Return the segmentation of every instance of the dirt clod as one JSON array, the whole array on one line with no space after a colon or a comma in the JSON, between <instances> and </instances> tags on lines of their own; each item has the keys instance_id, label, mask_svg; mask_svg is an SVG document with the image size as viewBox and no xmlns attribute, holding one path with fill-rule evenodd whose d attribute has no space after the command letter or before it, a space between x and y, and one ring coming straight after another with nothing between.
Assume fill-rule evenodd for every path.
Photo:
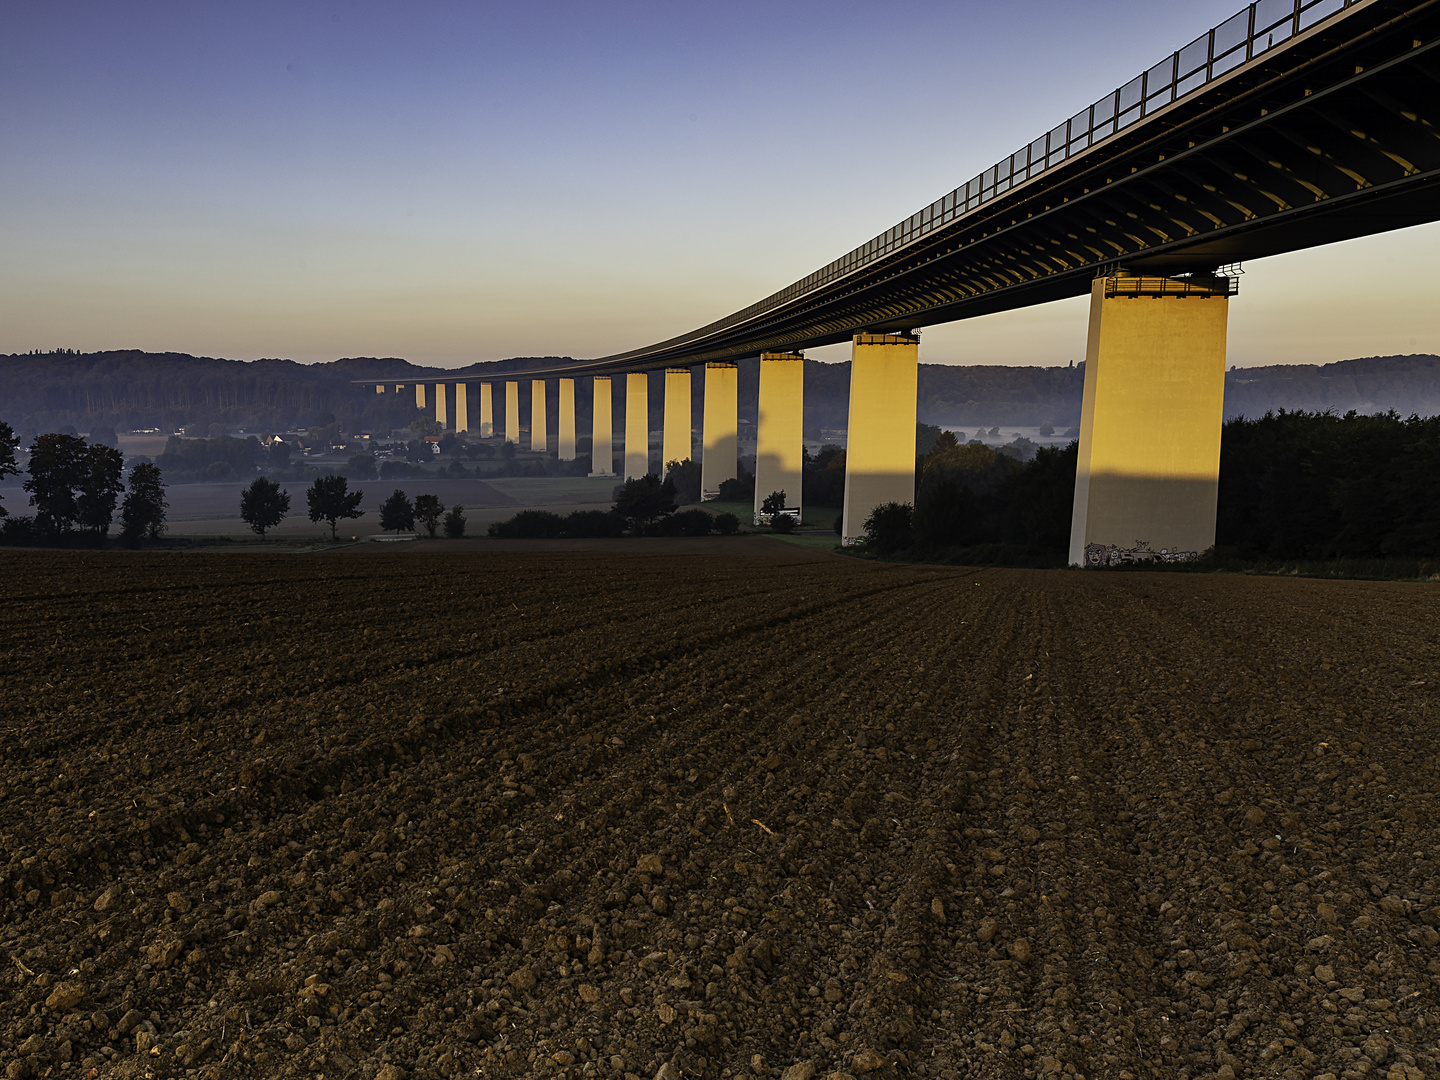
<instances>
[{"instance_id":1,"label":"dirt clod","mask_svg":"<svg viewBox=\"0 0 1440 1080\"><path fill-rule=\"evenodd\" d=\"M86 993L85 989L79 984L74 982L61 982L55 986L54 990L49 994L45 1001L46 1008L55 1012L62 1012L70 1010L84 1000Z\"/></svg>"}]
</instances>

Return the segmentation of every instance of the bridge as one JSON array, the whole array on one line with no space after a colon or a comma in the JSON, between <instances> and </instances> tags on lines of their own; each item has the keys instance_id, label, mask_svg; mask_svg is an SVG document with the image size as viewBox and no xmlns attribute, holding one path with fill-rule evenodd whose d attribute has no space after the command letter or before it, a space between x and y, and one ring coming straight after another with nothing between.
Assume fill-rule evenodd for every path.
<instances>
[{"instance_id":1,"label":"bridge","mask_svg":"<svg viewBox=\"0 0 1440 1080\"><path fill-rule=\"evenodd\" d=\"M704 366L703 487L710 492L736 473L736 360L761 357L755 498L785 489L799 507L804 349L850 340L853 344L843 537L853 543L874 505L913 499L918 330L929 325L1081 295L1092 296L1071 553L1073 564L1100 565L1143 542L1170 558L1191 558L1213 544L1228 306L1242 261L1434 221L1440 210L1440 0L1259 0L885 232L771 296L689 333L623 353L524 374L533 384L531 446L544 450L546 380L559 379L559 457L575 458L574 378L595 378L591 463L600 476L614 469L610 377L625 375L624 476L650 472L646 372L666 371L662 462L691 457L690 369ZM449 423L445 383L454 381L454 426L469 430L467 385L477 384L480 433L495 433L491 378L413 383L420 407L430 386L440 421ZM506 382L504 435L519 441L517 379Z\"/></svg>"}]
</instances>

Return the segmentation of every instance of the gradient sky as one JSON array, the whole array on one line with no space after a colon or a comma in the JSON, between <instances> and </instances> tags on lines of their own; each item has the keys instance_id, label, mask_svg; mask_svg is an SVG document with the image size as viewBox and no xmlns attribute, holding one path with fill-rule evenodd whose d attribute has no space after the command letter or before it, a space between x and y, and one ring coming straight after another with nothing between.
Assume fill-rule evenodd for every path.
<instances>
[{"instance_id":1,"label":"gradient sky","mask_svg":"<svg viewBox=\"0 0 1440 1080\"><path fill-rule=\"evenodd\" d=\"M447 366L519 355L599 356L649 344L726 315L808 273L920 208L1238 10L1238 0L800 2L518 3L359 0L132 3L0 0L0 350L142 348L238 358L391 355ZM1440 351L1440 225L1249 263L1240 299L1231 306L1230 361L1237 364L1326 362L1364 355ZM1084 358L1086 299L928 328L921 349L926 362L1060 364ZM845 344L812 352L819 359L847 359Z\"/></svg>"}]
</instances>

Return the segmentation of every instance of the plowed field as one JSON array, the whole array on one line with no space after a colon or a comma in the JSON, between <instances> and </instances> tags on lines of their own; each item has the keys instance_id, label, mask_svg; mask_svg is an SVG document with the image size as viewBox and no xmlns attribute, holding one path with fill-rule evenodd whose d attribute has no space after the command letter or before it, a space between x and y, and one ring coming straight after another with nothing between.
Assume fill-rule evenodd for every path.
<instances>
[{"instance_id":1,"label":"plowed field","mask_svg":"<svg viewBox=\"0 0 1440 1080\"><path fill-rule=\"evenodd\" d=\"M943 570L781 557L409 552L354 556L9 555L0 557L0 1066L8 1077L754 1077L1197 1078L1440 1078L1439 764L1440 592L1425 586L1158 574Z\"/></svg>"}]
</instances>

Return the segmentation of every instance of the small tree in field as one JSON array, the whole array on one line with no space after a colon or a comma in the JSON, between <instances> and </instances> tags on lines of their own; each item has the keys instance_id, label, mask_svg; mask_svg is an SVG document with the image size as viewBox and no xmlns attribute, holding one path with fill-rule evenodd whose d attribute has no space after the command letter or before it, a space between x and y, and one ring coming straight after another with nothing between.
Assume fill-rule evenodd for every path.
<instances>
[{"instance_id":1,"label":"small tree in field","mask_svg":"<svg viewBox=\"0 0 1440 1080\"><path fill-rule=\"evenodd\" d=\"M648 473L643 476L627 480L617 491L614 510L630 521L637 536L641 533L645 525L659 517L673 512L675 508L675 486L668 477L663 483L655 473Z\"/></svg>"},{"instance_id":2,"label":"small tree in field","mask_svg":"<svg viewBox=\"0 0 1440 1080\"><path fill-rule=\"evenodd\" d=\"M396 489L391 496L382 503L380 510L380 523L383 531L410 532L414 530L415 519L414 506L402 490Z\"/></svg>"},{"instance_id":3,"label":"small tree in field","mask_svg":"<svg viewBox=\"0 0 1440 1080\"><path fill-rule=\"evenodd\" d=\"M123 476L123 456L117 448L103 444L90 444L85 450L78 497L76 503L79 524L102 537L108 532L120 492L124 489Z\"/></svg>"},{"instance_id":4,"label":"small tree in field","mask_svg":"<svg viewBox=\"0 0 1440 1080\"><path fill-rule=\"evenodd\" d=\"M142 462L133 467L128 480L128 490L121 508L122 536L133 543L146 536L153 540L158 539L165 529L167 504L160 468L152 463Z\"/></svg>"},{"instance_id":5,"label":"small tree in field","mask_svg":"<svg viewBox=\"0 0 1440 1080\"><path fill-rule=\"evenodd\" d=\"M414 504L414 512L415 520L425 528L429 537L434 537L440 524L442 516L445 512L443 504L437 495L429 494L424 494L416 496Z\"/></svg>"},{"instance_id":6,"label":"small tree in field","mask_svg":"<svg viewBox=\"0 0 1440 1080\"><path fill-rule=\"evenodd\" d=\"M445 535L450 538L464 538L466 525L463 505L456 504L445 515L443 525Z\"/></svg>"},{"instance_id":7,"label":"small tree in field","mask_svg":"<svg viewBox=\"0 0 1440 1080\"><path fill-rule=\"evenodd\" d=\"M84 482L87 473L86 444L78 436L62 433L48 433L37 436L30 448L29 477L22 486L30 493L30 503L36 507L35 526L40 533L52 535L69 532L79 518L80 514L75 491Z\"/></svg>"},{"instance_id":8,"label":"small tree in field","mask_svg":"<svg viewBox=\"0 0 1440 1080\"><path fill-rule=\"evenodd\" d=\"M278 483L261 476L256 478L242 494L240 513L242 520L263 539L267 530L276 526L284 519L290 508L290 497L288 491L282 490Z\"/></svg>"},{"instance_id":9,"label":"small tree in field","mask_svg":"<svg viewBox=\"0 0 1440 1080\"><path fill-rule=\"evenodd\" d=\"M772 517L785 509L787 494L784 490L773 492L762 500L761 514Z\"/></svg>"},{"instance_id":10,"label":"small tree in field","mask_svg":"<svg viewBox=\"0 0 1440 1080\"><path fill-rule=\"evenodd\" d=\"M354 519L364 515L359 507L363 499L363 490L349 492L348 483L344 476L328 475L315 479L306 494L310 520L315 522L324 521L328 523L333 540L337 539L337 527L339 519Z\"/></svg>"}]
</instances>

